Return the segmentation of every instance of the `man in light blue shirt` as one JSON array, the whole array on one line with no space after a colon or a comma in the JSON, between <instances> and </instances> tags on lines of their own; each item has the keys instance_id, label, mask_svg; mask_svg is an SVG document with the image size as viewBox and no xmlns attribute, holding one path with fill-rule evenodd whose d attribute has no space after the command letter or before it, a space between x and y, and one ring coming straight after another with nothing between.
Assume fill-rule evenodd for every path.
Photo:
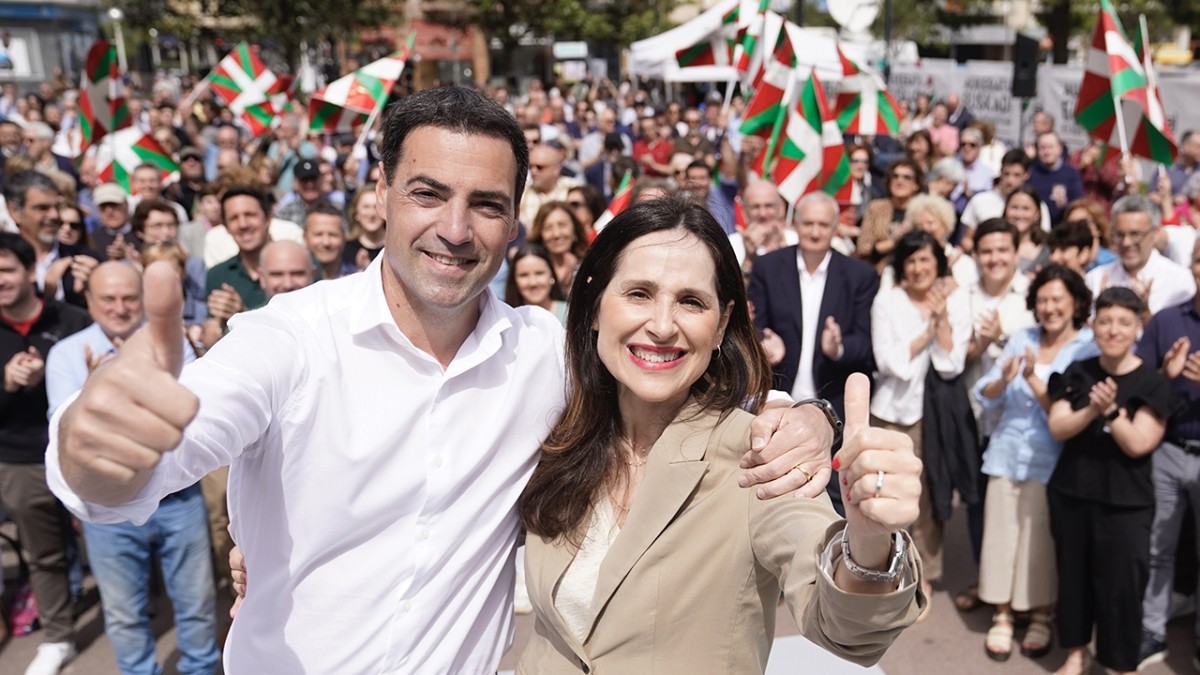
<instances>
[{"instance_id":1,"label":"man in light blue shirt","mask_svg":"<svg viewBox=\"0 0 1200 675\"><path fill-rule=\"evenodd\" d=\"M206 509L198 484L164 497L158 509L143 526L123 523L113 525L83 524L93 572L100 591L106 630L122 674L162 672L156 661L155 637L149 622L150 565L156 555L161 561L164 581L174 610L180 650L179 672L191 675L214 674L220 655L216 642L215 595ZM93 325L55 344L46 360L46 381L50 413L80 389L92 371L112 356L144 321L141 276L132 266L122 262L106 262L95 268L85 293ZM185 362L195 358L190 346L184 345Z\"/></svg>"}]
</instances>

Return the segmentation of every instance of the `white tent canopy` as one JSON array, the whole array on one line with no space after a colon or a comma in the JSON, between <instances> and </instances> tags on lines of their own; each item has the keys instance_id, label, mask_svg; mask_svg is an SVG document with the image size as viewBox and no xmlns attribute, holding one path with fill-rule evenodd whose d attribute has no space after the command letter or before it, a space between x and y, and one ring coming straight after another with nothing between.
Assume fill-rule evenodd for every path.
<instances>
[{"instance_id":1,"label":"white tent canopy","mask_svg":"<svg viewBox=\"0 0 1200 675\"><path fill-rule=\"evenodd\" d=\"M722 18L738 5L740 0L723 0L690 21L663 33L631 44L629 66L637 78L661 79L667 82L728 82L737 78L733 65L711 65L680 68L676 58L676 53L703 41L722 28ZM835 47L839 43L830 35L828 30L803 28L791 22L786 22L786 29L795 46L799 70L804 72L805 66L817 69L818 76L824 81L836 81L841 79L842 68ZM866 63L870 44L842 42L841 47L846 56L862 65Z\"/></svg>"}]
</instances>

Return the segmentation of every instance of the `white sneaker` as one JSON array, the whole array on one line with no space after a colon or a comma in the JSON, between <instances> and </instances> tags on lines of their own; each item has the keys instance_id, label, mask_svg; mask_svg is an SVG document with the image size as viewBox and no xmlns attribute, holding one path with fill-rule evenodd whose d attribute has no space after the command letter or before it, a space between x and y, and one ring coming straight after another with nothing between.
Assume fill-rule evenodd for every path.
<instances>
[{"instance_id":1,"label":"white sneaker","mask_svg":"<svg viewBox=\"0 0 1200 675\"><path fill-rule=\"evenodd\" d=\"M76 646L70 642L57 642L55 643L44 643L39 645L36 657L26 669L25 675L58 675L65 664L77 656Z\"/></svg>"}]
</instances>

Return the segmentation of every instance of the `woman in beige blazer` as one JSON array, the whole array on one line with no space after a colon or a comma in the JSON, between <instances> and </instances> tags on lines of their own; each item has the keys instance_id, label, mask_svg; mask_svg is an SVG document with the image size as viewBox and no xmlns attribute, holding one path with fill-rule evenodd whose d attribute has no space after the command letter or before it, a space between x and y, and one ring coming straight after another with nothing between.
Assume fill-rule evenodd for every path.
<instances>
[{"instance_id":1,"label":"woman in beige blazer","mask_svg":"<svg viewBox=\"0 0 1200 675\"><path fill-rule=\"evenodd\" d=\"M621 214L598 237L576 276L567 326L567 359L572 385L565 411L543 446L541 459L519 505L528 532L526 574L536 618L535 633L521 659L519 673L763 673L773 637L776 604L782 590L805 636L832 652L862 665L876 662L901 630L914 621L927 600L919 591L920 563L903 529L916 518L921 468L905 435L866 427L869 388L863 376L847 383L847 441L833 464L841 470L848 522L839 522L827 498L760 500L739 485L739 459L750 446L749 421L767 395L771 371L750 320L739 267L720 227L701 206L669 197L638 205ZM801 224L801 246L827 244L834 230L823 224Z\"/></svg>"}]
</instances>

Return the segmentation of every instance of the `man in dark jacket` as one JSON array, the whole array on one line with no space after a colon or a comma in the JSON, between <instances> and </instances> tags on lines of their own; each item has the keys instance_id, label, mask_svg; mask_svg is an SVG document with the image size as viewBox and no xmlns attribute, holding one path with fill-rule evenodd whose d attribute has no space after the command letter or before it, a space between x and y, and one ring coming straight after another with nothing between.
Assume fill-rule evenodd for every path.
<instances>
[{"instance_id":1,"label":"man in dark jacket","mask_svg":"<svg viewBox=\"0 0 1200 675\"><path fill-rule=\"evenodd\" d=\"M5 188L5 199L10 216L16 224L20 235L32 248L35 253L36 284L40 294L81 307L86 307L83 291L88 276L102 258L100 254L84 247L60 244L56 238L61 224L58 208L61 195L56 184L44 174L31 170L16 172L8 176Z\"/></svg>"},{"instance_id":2,"label":"man in dark jacket","mask_svg":"<svg viewBox=\"0 0 1200 675\"><path fill-rule=\"evenodd\" d=\"M48 440L48 403L44 381L45 357L51 347L61 339L86 327L91 322L85 311L50 298L40 299L36 291L36 255L33 247L20 235L0 232L0 362L4 363L3 389L0 393L0 502L16 524L30 570L30 578L45 635L28 673L57 673L76 653L65 544L70 533L65 512L46 484L44 455Z\"/></svg>"}]
</instances>

